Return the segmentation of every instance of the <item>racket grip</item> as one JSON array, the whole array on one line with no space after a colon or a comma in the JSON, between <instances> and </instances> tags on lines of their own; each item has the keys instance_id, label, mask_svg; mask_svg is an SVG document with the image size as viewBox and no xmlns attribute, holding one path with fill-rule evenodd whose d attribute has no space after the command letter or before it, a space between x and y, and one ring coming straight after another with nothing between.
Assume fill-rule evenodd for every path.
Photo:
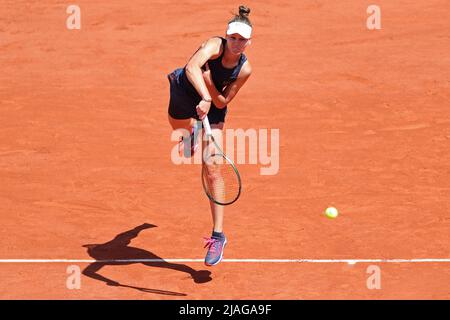
<instances>
[{"instance_id":1,"label":"racket grip","mask_svg":"<svg viewBox=\"0 0 450 320\"><path fill-rule=\"evenodd\" d=\"M207 136L211 136L212 134L210 125L209 121L208 116L205 116L205 117L202 122L203 122L203 126L205 131L205 133Z\"/></svg>"},{"instance_id":2,"label":"racket grip","mask_svg":"<svg viewBox=\"0 0 450 320\"><path fill-rule=\"evenodd\" d=\"M212 134L210 125L209 120L207 114L202 121L204 130L205 130L205 134L208 136L211 136ZM198 109L198 106L197 107Z\"/></svg>"}]
</instances>

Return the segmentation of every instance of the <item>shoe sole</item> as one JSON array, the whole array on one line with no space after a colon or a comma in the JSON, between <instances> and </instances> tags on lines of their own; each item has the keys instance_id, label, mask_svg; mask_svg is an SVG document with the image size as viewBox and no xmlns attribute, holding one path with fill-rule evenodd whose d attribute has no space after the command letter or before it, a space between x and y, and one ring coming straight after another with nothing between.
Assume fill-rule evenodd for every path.
<instances>
[{"instance_id":1,"label":"shoe sole","mask_svg":"<svg viewBox=\"0 0 450 320\"><path fill-rule=\"evenodd\" d=\"M225 241L223 245L221 254L219 259L216 263L212 264L209 264L205 262L205 265L208 266L214 266L221 262L222 260L225 246L227 243L227 239L225 239Z\"/></svg>"}]
</instances>

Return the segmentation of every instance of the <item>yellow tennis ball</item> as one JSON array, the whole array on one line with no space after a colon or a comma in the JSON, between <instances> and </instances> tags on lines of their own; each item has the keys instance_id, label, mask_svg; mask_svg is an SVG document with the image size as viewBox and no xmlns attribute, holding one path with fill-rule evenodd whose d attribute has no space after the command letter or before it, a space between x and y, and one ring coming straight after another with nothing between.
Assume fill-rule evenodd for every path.
<instances>
[{"instance_id":1,"label":"yellow tennis ball","mask_svg":"<svg viewBox=\"0 0 450 320\"><path fill-rule=\"evenodd\" d=\"M338 210L336 208L332 207L328 207L325 211L325 214L328 218L333 219L337 217L338 215Z\"/></svg>"}]
</instances>

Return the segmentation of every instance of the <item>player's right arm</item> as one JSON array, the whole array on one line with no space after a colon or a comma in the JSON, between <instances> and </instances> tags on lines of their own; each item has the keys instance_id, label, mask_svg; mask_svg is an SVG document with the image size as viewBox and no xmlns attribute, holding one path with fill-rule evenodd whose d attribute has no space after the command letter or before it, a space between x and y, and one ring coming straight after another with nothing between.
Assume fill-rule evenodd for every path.
<instances>
[{"instance_id":1,"label":"player's right arm","mask_svg":"<svg viewBox=\"0 0 450 320\"><path fill-rule=\"evenodd\" d=\"M198 109L198 114L201 119L208 113L211 103L204 100L211 100L211 96L208 90L205 82L203 78L201 67L212 57L220 55L221 44L222 42L220 38L215 37L210 39L203 43L197 51L190 59L186 66L186 75L188 79L192 84L203 100L199 102Z\"/></svg>"}]
</instances>

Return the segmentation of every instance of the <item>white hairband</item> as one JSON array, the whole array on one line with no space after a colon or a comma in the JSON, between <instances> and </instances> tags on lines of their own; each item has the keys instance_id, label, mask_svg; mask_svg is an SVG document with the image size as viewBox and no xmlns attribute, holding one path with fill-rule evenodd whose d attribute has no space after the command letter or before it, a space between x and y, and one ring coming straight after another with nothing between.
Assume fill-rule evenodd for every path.
<instances>
[{"instance_id":1,"label":"white hairband","mask_svg":"<svg viewBox=\"0 0 450 320\"><path fill-rule=\"evenodd\" d=\"M241 22L233 22L228 25L227 35L235 34L235 33L239 34L243 37L247 39L249 39L251 38L252 28L253 27L251 27L245 23Z\"/></svg>"}]
</instances>

